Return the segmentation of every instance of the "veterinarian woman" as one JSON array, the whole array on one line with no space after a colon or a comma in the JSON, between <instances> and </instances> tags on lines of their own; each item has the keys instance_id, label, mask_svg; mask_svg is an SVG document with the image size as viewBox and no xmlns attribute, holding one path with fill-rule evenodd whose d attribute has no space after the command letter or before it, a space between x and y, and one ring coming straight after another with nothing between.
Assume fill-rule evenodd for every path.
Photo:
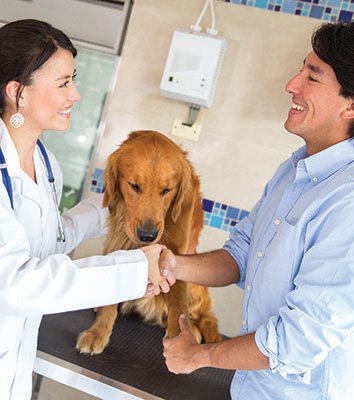
<instances>
[{"instance_id":1,"label":"veterinarian woman","mask_svg":"<svg viewBox=\"0 0 354 400\"><path fill-rule=\"evenodd\" d=\"M157 294L160 290L168 291L168 283L160 277L157 262L162 246L156 245L140 250L114 252L106 256L98 256L72 261L66 254L73 250L82 240L103 235L107 210L101 208L100 201L90 200L84 201L60 217L58 205L62 189L62 175L58 164L53 155L45 149L38 138L45 129L62 131L69 128L71 108L81 98L73 82L75 76L74 61L76 50L65 34L43 22L32 20L23 20L7 24L0 29L0 201L0 400L22 400L31 398L31 374L36 352L37 333L42 314L61 312L111 304L143 296L147 290L148 275Z\"/></svg>"}]
</instances>

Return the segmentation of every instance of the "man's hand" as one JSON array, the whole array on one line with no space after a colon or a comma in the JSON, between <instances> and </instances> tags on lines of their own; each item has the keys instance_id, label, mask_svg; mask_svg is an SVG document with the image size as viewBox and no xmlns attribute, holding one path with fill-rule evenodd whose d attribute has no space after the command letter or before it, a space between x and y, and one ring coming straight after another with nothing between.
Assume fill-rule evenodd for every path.
<instances>
[{"instance_id":1,"label":"man's hand","mask_svg":"<svg viewBox=\"0 0 354 400\"><path fill-rule=\"evenodd\" d=\"M172 286L176 281L176 274L177 262L176 257L171 250L167 249L164 249L161 253L159 263L161 274L163 276L166 278L170 286Z\"/></svg>"},{"instance_id":2,"label":"man's hand","mask_svg":"<svg viewBox=\"0 0 354 400\"><path fill-rule=\"evenodd\" d=\"M163 344L164 348L163 355L164 355L166 364L170 372L177 374L183 373L188 374L199 368L204 367L202 359L206 353L202 351L202 346L197 343L188 326L184 315L180 314L179 323L181 331L179 335L173 338L163 338Z\"/></svg>"}]
</instances>

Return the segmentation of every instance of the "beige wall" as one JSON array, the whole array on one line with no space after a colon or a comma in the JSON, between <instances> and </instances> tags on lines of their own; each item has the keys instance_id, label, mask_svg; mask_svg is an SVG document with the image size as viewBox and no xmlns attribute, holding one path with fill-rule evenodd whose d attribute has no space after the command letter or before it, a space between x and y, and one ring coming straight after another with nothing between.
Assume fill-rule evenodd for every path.
<instances>
[{"instance_id":1,"label":"beige wall","mask_svg":"<svg viewBox=\"0 0 354 400\"><path fill-rule=\"evenodd\" d=\"M284 91L286 81L301 68L302 62L310 48L310 35L316 25L320 24L318 20L268 11L216 1L216 26L220 34L227 39L228 49L219 81L213 107L205 111L202 120L202 130L198 143L169 136L190 152L190 158L201 178L204 197L249 211L261 194L263 187L281 161L288 157L293 150L301 145L302 141L284 130L283 123L291 103L291 96ZM173 118L186 119L188 106L184 103L162 97L159 93L159 86L173 31L177 28L187 28L197 19L205 0L135 0L116 85L109 108L105 133L99 151L97 166L103 168L105 159L130 131L140 129L153 129L169 135ZM241 290L233 287L212 290L223 334L236 335L240 322ZM228 236L226 232L205 226L200 243L199 251L210 250L222 245ZM88 252L87 247L77 254L84 255Z\"/></svg>"}]
</instances>

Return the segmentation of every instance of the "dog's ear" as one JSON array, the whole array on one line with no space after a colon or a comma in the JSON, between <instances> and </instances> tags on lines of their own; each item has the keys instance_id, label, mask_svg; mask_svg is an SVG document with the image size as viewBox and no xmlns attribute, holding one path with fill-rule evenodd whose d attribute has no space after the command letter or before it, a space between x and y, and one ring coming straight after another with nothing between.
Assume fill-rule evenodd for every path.
<instances>
[{"instance_id":1,"label":"dog's ear","mask_svg":"<svg viewBox=\"0 0 354 400\"><path fill-rule=\"evenodd\" d=\"M143 131L134 131L130 132L127 139L126 138L126 142L127 142L141 135Z\"/></svg>"},{"instance_id":2,"label":"dog's ear","mask_svg":"<svg viewBox=\"0 0 354 400\"><path fill-rule=\"evenodd\" d=\"M109 156L106 167L104 173L104 186L105 188L103 200L103 207L108 207L111 211L121 198L121 194L119 186L119 166L118 168L119 159L118 150L117 150Z\"/></svg>"},{"instance_id":3,"label":"dog's ear","mask_svg":"<svg viewBox=\"0 0 354 400\"><path fill-rule=\"evenodd\" d=\"M156 134L157 132L149 130L141 130L137 131L131 131L129 134L127 139L126 140L127 142L138 137L145 135L151 135L149 134L154 133Z\"/></svg>"},{"instance_id":4,"label":"dog's ear","mask_svg":"<svg viewBox=\"0 0 354 400\"><path fill-rule=\"evenodd\" d=\"M176 222L182 213L189 213L189 210L193 210L194 206L194 197L193 178L194 172L191 166L188 162L184 162L185 166L182 170L181 177L177 193L173 202L172 207L172 212L171 214L173 222Z\"/></svg>"}]
</instances>

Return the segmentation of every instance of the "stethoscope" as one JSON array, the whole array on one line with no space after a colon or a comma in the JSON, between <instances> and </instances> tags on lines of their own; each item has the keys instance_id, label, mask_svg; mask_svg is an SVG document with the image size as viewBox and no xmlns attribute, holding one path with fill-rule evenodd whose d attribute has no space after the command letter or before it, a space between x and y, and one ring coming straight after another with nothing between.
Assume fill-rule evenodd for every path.
<instances>
[{"instance_id":1,"label":"stethoscope","mask_svg":"<svg viewBox=\"0 0 354 400\"><path fill-rule=\"evenodd\" d=\"M38 145L46 165L49 183L52 185L53 193L53 197L55 202L58 221L58 225L59 229L57 240L59 242L65 242L65 236L62 223L60 214L59 207L58 199L55 186L55 181L51 166L48 155L43 144L37 139L37 145ZM8 194L12 209L14 209L13 200L13 193L11 180L7 169L6 160L0 147L0 166L2 177L3 182Z\"/></svg>"}]
</instances>

